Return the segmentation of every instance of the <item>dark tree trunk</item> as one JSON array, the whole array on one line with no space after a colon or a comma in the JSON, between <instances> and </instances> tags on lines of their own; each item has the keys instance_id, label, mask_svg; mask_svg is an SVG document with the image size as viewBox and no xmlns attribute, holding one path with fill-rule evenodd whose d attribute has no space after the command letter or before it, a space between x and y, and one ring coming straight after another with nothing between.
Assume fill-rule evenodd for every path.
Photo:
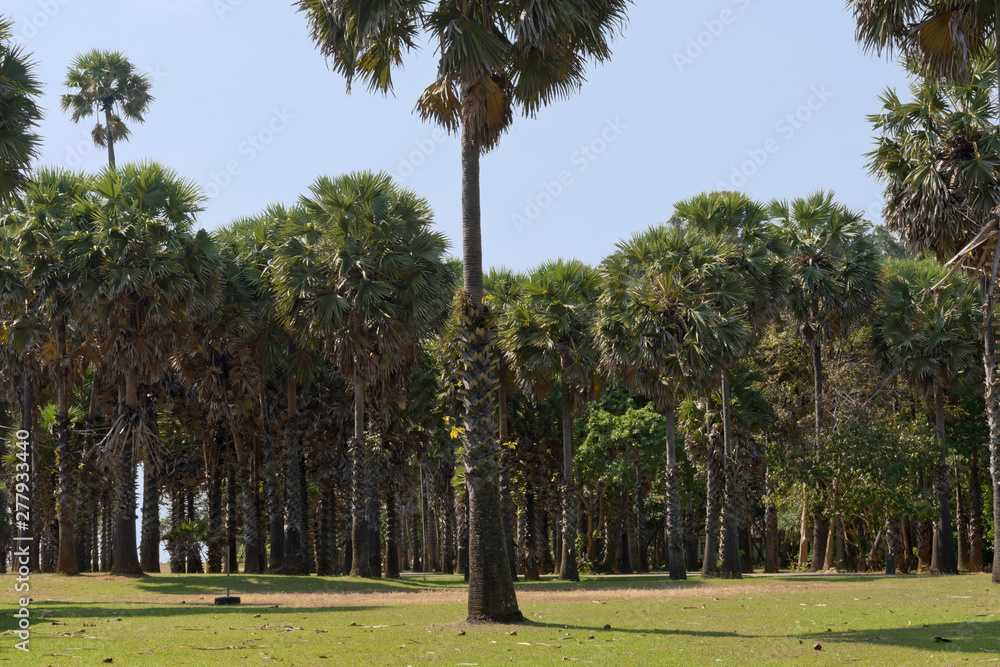
<instances>
[{"instance_id":1,"label":"dark tree trunk","mask_svg":"<svg viewBox=\"0 0 1000 667\"><path fill-rule=\"evenodd\" d=\"M359 377L353 380L354 400L354 437L351 444L351 462L352 496L351 510L352 520L352 576L371 577L375 575L371 568L370 530L367 503L369 494L375 490L370 487L369 481L374 473L371 469L374 465L369 454L364 431L365 422L364 389Z\"/></svg>"},{"instance_id":2,"label":"dark tree trunk","mask_svg":"<svg viewBox=\"0 0 1000 667\"><path fill-rule=\"evenodd\" d=\"M297 388L295 379L289 375L286 390L288 414L285 431L285 519L284 550L281 570L284 574L297 575L303 572L302 550L305 521L305 509L301 503L301 443L298 430Z\"/></svg>"},{"instance_id":3,"label":"dark tree trunk","mask_svg":"<svg viewBox=\"0 0 1000 667\"><path fill-rule=\"evenodd\" d=\"M685 551L686 569L690 571L695 571L700 569L700 565L698 555L698 548L699 544L696 532L696 521L691 494L689 491L686 507L684 511L684 545Z\"/></svg>"},{"instance_id":4,"label":"dark tree trunk","mask_svg":"<svg viewBox=\"0 0 1000 667\"><path fill-rule=\"evenodd\" d=\"M981 572L983 568L983 547L984 531L982 519L983 513L983 506L979 468L979 452L977 448L972 451L969 481L969 517L968 521L969 527L969 569L974 572Z\"/></svg>"},{"instance_id":5,"label":"dark tree trunk","mask_svg":"<svg viewBox=\"0 0 1000 667\"><path fill-rule=\"evenodd\" d=\"M223 554L224 546L223 525L222 498L222 477L219 473L218 467L214 465L212 473L207 478L208 524L210 538L207 544L207 564L209 573L223 573Z\"/></svg>"},{"instance_id":6,"label":"dark tree trunk","mask_svg":"<svg viewBox=\"0 0 1000 667\"><path fill-rule=\"evenodd\" d=\"M538 526L541 509L535 498L535 484L529 480L525 494L525 507L523 523L524 527L523 544L523 569L525 581L540 581L538 550ZM529 479L536 476L529 473Z\"/></svg>"},{"instance_id":7,"label":"dark tree trunk","mask_svg":"<svg viewBox=\"0 0 1000 667\"><path fill-rule=\"evenodd\" d=\"M173 574L183 574L186 570L186 551L182 546L175 538L171 538L167 543L170 571ZM184 517L184 506L183 497L180 491L174 490L170 495L170 505L171 531L179 531Z\"/></svg>"},{"instance_id":8,"label":"dark tree trunk","mask_svg":"<svg viewBox=\"0 0 1000 667\"><path fill-rule=\"evenodd\" d=\"M412 571L417 572L421 572L425 571L422 562L421 556L422 552L420 539L417 522L417 515L412 515L407 523L408 533L408 541L411 548L412 558Z\"/></svg>"},{"instance_id":9,"label":"dark tree trunk","mask_svg":"<svg viewBox=\"0 0 1000 667\"><path fill-rule=\"evenodd\" d=\"M334 486L331 480L324 478L319 480L320 498L320 527L317 541L316 572L317 576L332 576L334 572L334 566L336 562L335 531L336 521L336 495Z\"/></svg>"},{"instance_id":10,"label":"dark tree trunk","mask_svg":"<svg viewBox=\"0 0 1000 667\"><path fill-rule=\"evenodd\" d=\"M936 430L939 449L938 462L934 469L933 488L939 507L939 515L934 527L931 572L942 574L958 574L953 537L950 507L950 492L946 459L946 451L944 413L944 392L940 388L935 395Z\"/></svg>"},{"instance_id":11,"label":"dark tree trunk","mask_svg":"<svg viewBox=\"0 0 1000 667\"><path fill-rule=\"evenodd\" d=\"M100 571L105 572L111 572L111 566L112 540L114 522L113 513L113 509L112 490L105 485L101 500L101 524L100 543L99 547L100 551Z\"/></svg>"},{"instance_id":12,"label":"dark tree trunk","mask_svg":"<svg viewBox=\"0 0 1000 667\"><path fill-rule=\"evenodd\" d=\"M383 577L387 579L400 579L400 569L397 538L398 532L398 519L396 509L395 485L391 482L391 475L385 486L385 529L386 541Z\"/></svg>"},{"instance_id":13,"label":"dark tree trunk","mask_svg":"<svg viewBox=\"0 0 1000 667\"><path fill-rule=\"evenodd\" d=\"M764 572L768 574L778 573L780 567L780 551L778 527L778 514L777 509L772 499L772 494L774 493L772 473L769 467L765 474L765 478L767 487L765 505L765 553Z\"/></svg>"},{"instance_id":14,"label":"dark tree trunk","mask_svg":"<svg viewBox=\"0 0 1000 667\"><path fill-rule=\"evenodd\" d=\"M159 573L160 569L159 557L160 535L160 527L159 508L160 500L159 477L155 467L148 460L143 463L143 497L142 530L140 549L140 566L144 572Z\"/></svg>"},{"instance_id":15,"label":"dark tree trunk","mask_svg":"<svg viewBox=\"0 0 1000 667\"><path fill-rule=\"evenodd\" d=\"M265 460L268 507L269 531L270 544L268 568L272 570L279 570L282 566L284 555L284 504L278 459L274 446L268 446L265 452Z\"/></svg>"},{"instance_id":16,"label":"dark tree trunk","mask_svg":"<svg viewBox=\"0 0 1000 667\"><path fill-rule=\"evenodd\" d=\"M932 545L933 523L930 521L923 521L917 527L917 544L918 566L918 572L929 572L931 565Z\"/></svg>"},{"instance_id":17,"label":"dark tree trunk","mask_svg":"<svg viewBox=\"0 0 1000 667\"><path fill-rule=\"evenodd\" d=\"M717 575L717 568L719 552L720 508L721 487L722 483L717 456L718 447L713 438L709 437L706 458L706 471L707 475L706 484L705 545L703 555L701 572L700 577L705 578Z\"/></svg>"},{"instance_id":18,"label":"dark tree trunk","mask_svg":"<svg viewBox=\"0 0 1000 667\"><path fill-rule=\"evenodd\" d=\"M722 509L722 560L721 575L726 578L742 578L742 569L739 553L736 504L737 505L739 492L736 467L735 436L732 429L729 377L728 371L723 370L722 375L722 396L724 443L723 472L724 502Z\"/></svg>"},{"instance_id":19,"label":"dark tree trunk","mask_svg":"<svg viewBox=\"0 0 1000 667\"><path fill-rule=\"evenodd\" d=\"M956 483L955 487L957 542L957 567L959 571L964 572L970 571L969 563L970 553L969 549L967 509L964 495L962 487L960 483Z\"/></svg>"},{"instance_id":20,"label":"dark tree trunk","mask_svg":"<svg viewBox=\"0 0 1000 667\"><path fill-rule=\"evenodd\" d=\"M560 560L559 580L568 581L579 581L579 575L576 554L576 545L578 506L577 488L574 480L572 427L573 409L573 391L568 378L569 359L564 354L561 361L562 369L562 441L563 451L562 518L562 556Z\"/></svg>"},{"instance_id":21,"label":"dark tree trunk","mask_svg":"<svg viewBox=\"0 0 1000 667\"><path fill-rule=\"evenodd\" d=\"M508 373L506 361L501 354L498 362L499 388L498 404L499 408L499 436L501 447L501 471L500 480L503 522L512 580L517 582L517 564L514 527L514 521L510 475L511 460L510 451L505 444L509 441L507 407Z\"/></svg>"},{"instance_id":22,"label":"dark tree trunk","mask_svg":"<svg viewBox=\"0 0 1000 667\"><path fill-rule=\"evenodd\" d=\"M70 376L69 360L66 354L66 316L59 316L55 324L55 336L57 363L57 411L56 418L58 465L58 558L55 572L66 575L79 575L79 565L76 552L76 533L75 529L76 511L76 457L72 450L70 432L70 421L68 412Z\"/></svg>"},{"instance_id":23,"label":"dark tree trunk","mask_svg":"<svg viewBox=\"0 0 1000 667\"><path fill-rule=\"evenodd\" d=\"M303 525L300 533L302 545L302 574L308 574L315 571L315 542L313 538L315 526L315 514L309 504L307 476L304 453L299 456L299 483L300 505L303 509Z\"/></svg>"},{"instance_id":24,"label":"dark tree trunk","mask_svg":"<svg viewBox=\"0 0 1000 667\"><path fill-rule=\"evenodd\" d=\"M112 122L112 109L109 103L104 107L105 117L105 138L108 155L108 164L113 170L116 166L114 144L111 126Z\"/></svg>"},{"instance_id":25,"label":"dark tree trunk","mask_svg":"<svg viewBox=\"0 0 1000 667\"><path fill-rule=\"evenodd\" d=\"M685 557L683 547L684 542L681 511L679 481L677 474L676 445L676 410L674 405L669 405L665 410L666 440L666 460L665 483L667 559L670 579L675 580L686 580Z\"/></svg>"}]
</instances>

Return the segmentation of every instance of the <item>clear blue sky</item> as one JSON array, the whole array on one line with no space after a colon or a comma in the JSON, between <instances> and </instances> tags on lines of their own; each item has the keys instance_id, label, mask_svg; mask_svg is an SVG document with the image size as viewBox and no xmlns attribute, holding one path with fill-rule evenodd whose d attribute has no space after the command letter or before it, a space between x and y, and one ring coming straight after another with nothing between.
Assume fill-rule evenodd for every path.
<instances>
[{"instance_id":1,"label":"clear blue sky","mask_svg":"<svg viewBox=\"0 0 1000 667\"><path fill-rule=\"evenodd\" d=\"M561 255L598 263L623 236L669 218L674 202L705 190L735 187L763 200L801 196L820 188L835 190L840 200L879 221L882 188L866 174L864 154L873 144L865 116L878 110L877 94L888 85L902 87L906 80L897 64L864 55L854 41L852 19L842 3L791 0L706 0L696 3L638 1L610 62L592 69L580 94L542 110L536 119L521 119L482 164L484 263L524 269ZM76 54L95 48L120 50L153 79L154 102L144 125L134 126L131 142L117 147L118 161L156 159L202 185L211 197L198 221L209 230L275 202L292 203L320 175L367 169L387 171L430 201L438 224L461 254L459 142L412 115L413 102L434 76L433 48L409 55L392 97L372 96L361 85L347 96L342 78L332 72L310 42L305 19L288 4L239 0L134 0L96 5L82 0L7 0L1 11L15 19L14 33L36 59L45 86L42 163L95 171L103 166L106 155L89 141L90 123L73 124L58 105L68 64Z\"/></svg>"}]
</instances>

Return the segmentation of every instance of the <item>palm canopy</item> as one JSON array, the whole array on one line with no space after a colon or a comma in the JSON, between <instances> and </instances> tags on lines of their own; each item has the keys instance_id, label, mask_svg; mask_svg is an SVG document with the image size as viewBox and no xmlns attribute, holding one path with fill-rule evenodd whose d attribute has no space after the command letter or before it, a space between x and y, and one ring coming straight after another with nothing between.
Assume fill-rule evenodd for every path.
<instances>
[{"instance_id":1,"label":"palm canopy","mask_svg":"<svg viewBox=\"0 0 1000 667\"><path fill-rule=\"evenodd\" d=\"M879 54L900 51L909 61L919 65L927 74L965 81L971 72L971 63L978 57L993 57L992 44L1000 27L998 23L997 4L991 0L848 0L848 7L852 9L856 23L856 38L866 50Z\"/></svg>"},{"instance_id":2,"label":"palm canopy","mask_svg":"<svg viewBox=\"0 0 1000 667\"><path fill-rule=\"evenodd\" d=\"M880 288L878 255L867 233L867 225L859 214L834 201L832 193L819 192L788 202L776 201L771 204L771 214L781 226L781 233L789 250L788 308L800 327L800 333L808 343L823 343L848 331L875 304Z\"/></svg>"},{"instance_id":3,"label":"palm canopy","mask_svg":"<svg viewBox=\"0 0 1000 667\"><path fill-rule=\"evenodd\" d=\"M658 225L618 244L618 250L602 262L601 269L605 282L596 330L603 363L635 390L664 406L674 406L678 383L685 377L695 382L716 363L724 365L742 352L748 330L746 321L739 310L747 301L746 286L730 265L738 256L736 248L724 238L709 236L691 227Z\"/></svg>"},{"instance_id":4,"label":"palm canopy","mask_svg":"<svg viewBox=\"0 0 1000 667\"><path fill-rule=\"evenodd\" d=\"M393 89L392 70L401 67L403 54L416 48L422 32L430 33L440 55L436 80L425 91L417 103L418 114L452 131L467 126L475 143L484 153L492 148L509 125L515 107L530 116L552 101L569 97L583 85L587 59L605 60L610 57L610 40L624 25L628 0L568 0L526 3L520 0L491 0L484 2L400 0L359 3L354 0L298 0L295 5L307 15L314 42L336 71L345 77L349 89L356 77L372 91L389 92Z\"/></svg>"},{"instance_id":5,"label":"palm canopy","mask_svg":"<svg viewBox=\"0 0 1000 667\"><path fill-rule=\"evenodd\" d=\"M774 225L770 223L766 207L740 192L718 191L698 195L675 204L675 219L692 226L711 236L723 238L732 244L736 251L735 256L729 260L729 266L747 282L747 300L744 313L755 328L760 329L777 317L785 302L787 272L784 260L786 248Z\"/></svg>"},{"instance_id":6,"label":"palm canopy","mask_svg":"<svg viewBox=\"0 0 1000 667\"><path fill-rule=\"evenodd\" d=\"M991 61L979 58L972 66L968 83L959 85L911 73L908 101L903 101L894 89L887 89L881 96L882 110L868 117L878 136L875 149L867 154L870 172L885 183L884 215L887 227L899 236L911 250L933 252L942 262L961 253L960 264L972 270L980 269L992 256L992 238L982 233L1000 199L1000 139L990 120L995 108L990 101L990 90L997 77Z\"/></svg>"},{"instance_id":7,"label":"palm canopy","mask_svg":"<svg viewBox=\"0 0 1000 667\"><path fill-rule=\"evenodd\" d=\"M34 130L43 115L36 101L41 92L40 84L35 75L36 65L21 48L10 43L12 23L7 17L0 16L0 206L10 203L15 195L27 186L30 163L38 155L40 139Z\"/></svg>"},{"instance_id":8,"label":"palm canopy","mask_svg":"<svg viewBox=\"0 0 1000 667\"><path fill-rule=\"evenodd\" d=\"M560 373L565 386L562 390L573 392L591 387L598 358L592 335L593 305L600 295L601 285L600 275L594 268L579 261L558 259L541 265L531 272L528 280L521 288L520 298L511 304L503 316L501 339L523 381L537 392L548 388L548 378L553 373Z\"/></svg>"},{"instance_id":9,"label":"palm canopy","mask_svg":"<svg viewBox=\"0 0 1000 667\"><path fill-rule=\"evenodd\" d=\"M98 121L92 131L92 137L95 144L109 149L109 162L114 166L113 144L122 141L127 141L131 132L125 121L143 122L145 113L154 98L150 95L151 82L148 77L138 72L132 63L120 52L95 49L76 57L68 70L65 84L72 92L65 94L61 97L61 106L64 111L70 111L72 120L77 122L92 115L98 115ZM100 114L105 114L102 126Z\"/></svg>"},{"instance_id":10,"label":"palm canopy","mask_svg":"<svg viewBox=\"0 0 1000 667\"><path fill-rule=\"evenodd\" d=\"M395 185L387 174L366 172L317 179L285 224L285 238L272 263L278 314L302 344L323 344L334 363L354 380L371 380L394 365L441 321L451 297L452 274L444 259L447 242L443 235L431 229L431 212L425 200Z\"/></svg>"},{"instance_id":11,"label":"palm canopy","mask_svg":"<svg viewBox=\"0 0 1000 667\"><path fill-rule=\"evenodd\" d=\"M885 292L873 328L873 347L885 365L899 373L926 398L932 399L937 391L951 387L962 374L976 368L979 350L976 339L977 325L981 318L976 303L965 282L955 278L946 278L947 270L933 260L890 260L886 265ZM940 283L941 287L933 294L929 290Z\"/></svg>"}]
</instances>

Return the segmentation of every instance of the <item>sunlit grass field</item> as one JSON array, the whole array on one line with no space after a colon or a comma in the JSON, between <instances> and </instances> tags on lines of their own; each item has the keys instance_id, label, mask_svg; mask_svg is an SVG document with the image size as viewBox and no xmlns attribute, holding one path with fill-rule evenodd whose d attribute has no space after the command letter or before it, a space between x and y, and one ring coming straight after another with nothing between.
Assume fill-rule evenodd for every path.
<instances>
[{"instance_id":1,"label":"sunlit grass field","mask_svg":"<svg viewBox=\"0 0 1000 667\"><path fill-rule=\"evenodd\" d=\"M232 576L233 594L243 597L240 607L214 606L214 596L226 594L224 575L160 575L132 578L90 574L72 578L32 574L30 654L14 650L15 581L11 575L0 577L0 660L11 664L220 665L247 663L302 665L542 665L575 663L593 665L699 665L816 664L901 665L1000 662L1000 586L992 585L988 576L749 576L740 581L671 581L664 575L586 577L578 584L546 580L516 585L525 623L509 626L464 624L466 587L461 577L416 575L393 581L263 575Z\"/></svg>"}]
</instances>

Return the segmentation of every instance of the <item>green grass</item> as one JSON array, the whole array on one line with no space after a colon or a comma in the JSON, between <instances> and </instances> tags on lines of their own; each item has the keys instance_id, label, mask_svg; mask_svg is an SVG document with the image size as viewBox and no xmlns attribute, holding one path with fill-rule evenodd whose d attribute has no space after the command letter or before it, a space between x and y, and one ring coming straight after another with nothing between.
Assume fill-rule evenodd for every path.
<instances>
[{"instance_id":1,"label":"green grass","mask_svg":"<svg viewBox=\"0 0 1000 667\"><path fill-rule=\"evenodd\" d=\"M233 593L243 597L243 606L215 607L213 598L226 592L224 575L164 575L130 578L89 575L72 578L33 574L31 654L13 651L12 616L17 597L12 576L0 577L0 660L20 664L98 664L110 657L115 665L221 665L274 662L291 665L388 665L459 664L732 665L785 664L804 661L819 665L905 665L1000 661L1000 589L982 575L947 577L822 576L750 577L740 581L670 582L664 576L588 577L578 585L550 580L517 586L526 622L515 626L465 625L464 584L460 577L412 577L393 582L344 578L233 576Z\"/></svg>"}]
</instances>

